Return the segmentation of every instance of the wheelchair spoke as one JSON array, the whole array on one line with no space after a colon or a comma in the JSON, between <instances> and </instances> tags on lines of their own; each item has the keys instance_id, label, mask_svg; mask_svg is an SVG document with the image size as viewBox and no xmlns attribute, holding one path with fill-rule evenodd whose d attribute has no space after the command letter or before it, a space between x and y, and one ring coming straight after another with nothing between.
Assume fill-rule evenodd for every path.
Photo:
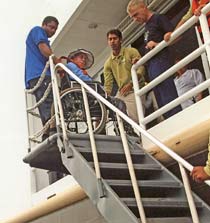
<instances>
[{"instance_id":1,"label":"wheelchair spoke","mask_svg":"<svg viewBox=\"0 0 210 223\"><path fill-rule=\"evenodd\" d=\"M82 92L80 88L70 88L61 93L61 100L64 112L64 117L67 127L67 129L71 132L80 134L84 134L88 132L88 129L86 116L83 99ZM92 126L94 131L94 133L99 133L104 129L106 122L107 114L105 106L98 100L92 95L89 93L87 93L89 106L90 110Z\"/></svg>"}]
</instances>

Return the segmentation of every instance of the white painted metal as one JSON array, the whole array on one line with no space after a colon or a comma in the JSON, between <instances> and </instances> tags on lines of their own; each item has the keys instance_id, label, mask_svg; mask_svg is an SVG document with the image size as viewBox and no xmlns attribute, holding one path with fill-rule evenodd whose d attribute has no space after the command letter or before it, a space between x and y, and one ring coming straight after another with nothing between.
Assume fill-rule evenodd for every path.
<instances>
[{"instance_id":1,"label":"white painted metal","mask_svg":"<svg viewBox=\"0 0 210 223\"><path fill-rule=\"evenodd\" d=\"M207 56L205 51L202 55L201 53L201 57L204 71L205 75L205 78L208 79L210 78L210 70L208 61ZM201 37L198 31L197 27L195 27L195 30L198 42L198 44L200 47L203 43L201 39Z\"/></svg>"},{"instance_id":2,"label":"white painted metal","mask_svg":"<svg viewBox=\"0 0 210 223\"><path fill-rule=\"evenodd\" d=\"M141 89L137 91L136 90L136 94L140 96L143 95L166 79L175 73L176 73L176 71L189 63L200 56L205 50L206 45L202 45L187 56L181 60L159 76L152 81L147 84L146 86ZM210 41L208 41L208 45L210 42ZM134 71L133 69L132 71Z\"/></svg>"},{"instance_id":3,"label":"white painted metal","mask_svg":"<svg viewBox=\"0 0 210 223\"><path fill-rule=\"evenodd\" d=\"M126 158L126 159L128 166L129 172L131 179L132 186L133 188L136 201L138 209L140 215L140 219L142 223L147 223L144 209L142 202L140 193L138 183L136 177L134 168L131 156L130 151L128 144L127 138L125 132L122 120L117 113L117 119L119 127L121 137L124 151Z\"/></svg>"},{"instance_id":4,"label":"white painted metal","mask_svg":"<svg viewBox=\"0 0 210 223\"><path fill-rule=\"evenodd\" d=\"M163 114L173 108L180 104L186 100L196 95L206 89L209 88L210 84L210 79L207 80L194 88L190 90L184 94L180 96L166 105L162 107L156 111L144 118L141 122L142 124L146 124Z\"/></svg>"},{"instance_id":5,"label":"white painted metal","mask_svg":"<svg viewBox=\"0 0 210 223\"><path fill-rule=\"evenodd\" d=\"M210 62L210 45L209 43L210 35L208 23L206 15L203 13L203 9L202 12L199 18L199 21L201 26L204 42L205 43L207 43L206 48L207 57L209 62ZM209 9L210 11L210 6Z\"/></svg>"},{"instance_id":6,"label":"white painted metal","mask_svg":"<svg viewBox=\"0 0 210 223\"><path fill-rule=\"evenodd\" d=\"M53 93L54 107L56 122L56 126L58 130L60 126L62 129L63 136L64 146L66 142L67 143L68 140L67 133L65 125L64 118L63 110L60 98L60 95L58 85L57 78L55 74L55 68L52 57L51 55L49 59L50 61L50 66L52 82ZM60 114L60 119L59 117Z\"/></svg>"},{"instance_id":7,"label":"white painted metal","mask_svg":"<svg viewBox=\"0 0 210 223\"><path fill-rule=\"evenodd\" d=\"M202 54L206 50L208 58L210 60L210 40L209 42L210 36L209 29L206 17L203 13L207 13L210 9L210 3L202 9L202 13L200 17L200 21L203 32L204 31L203 35L205 36L204 39L205 43L182 60L163 73L158 77L143 88L139 90L139 86L136 84L134 84L134 90L136 98L136 102L140 105L139 100L141 101L140 96L146 93L154 87L173 74L179 69L195 59ZM167 44L164 40L156 47L143 57L135 64L133 65L132 70L132 78L136 83L137 78L136 69L140 66L144 64L151 58L167 46L174 40L198 21L198 17L194 16L181 26L181 27L174 31L171 37L171 40ZM190 93L195 92L191 91L185 94L179 98L168 104L155 112L148 117L144 118L142 109L142 105L137 107L138 115L140 121L143 125L153 120L159 116L173 108L179 104L180 104L189 97L190 99ZM201 92L199 86L196 90L195 94Z\"/></svg>"},{"instance_id":8,"label":"white painted metal","mask_svg":"<svg viewBox=\"0 0 210 223\"><path fill-rule=\"evenodd\" d=\"M146 129L146 127L142 119L143 116L144 118L144 113L143 106L140 95L139 97L135 97L135 100L138 113L138 119L139 123L142 128ZM139 83L137 75L134 72L134 76L132 72L132 77L133 85L134 93L137 94L136 89L139 89Z\"/></svg>"},{"instance_id":9,"label":"white painted metal","mask_svg":"<svg viewBox=\"0 0 210 223\"><path fill-rule=\"evenodd\" d=\"M179 164L180 170L183 181L184 186L187 198L189 205L190 210L192 217L193 223L198 223L200 222L199 219L198 215L194 201L192 194L192 192L189 181L188 176L186 173L186 171L180 163Z\"/></svg>"},{"instance_id":10,"label":"white painted metal","mask_svg":"<svg viewBox=\"0 0 210 223\"><path fill-rule=\"evenodd\" d=\"M137 130L158 146L170 156L179 163L188 199L188 201L191 207L192 217L194 220L194 222L200 222L196 220L196 214L194 208L194 204L189 194L190 190L189 183L185 172L183 173L184 168L192 172L193 166L186 161L150 134L144 129L144 124L151 120L158 115L162 114L183 101L195 94L210 86L210 80L208 80L204 83L194 89L190 91L186 94L160 109L155 113L147 119L143 119L143 113L142 104L140 100L140 95L141 95L154 86L169 76L174 72L184 65L188 63L203 53L205 49L209 49L209 41L208 43L209 34L205 34L205 44L200 47L187 57L166 72L165 72L163 76L158 79L157 82L153 82L149 85L140 91L136 90L137 89L136 82L135 69L140 65L144 63L148 60L159 51L167 46L167 43L163 42L159 44L156 48L145 56L133 66L132 70L132 74L134 82L134 87L136 95L138 95L136 102L139 109L139 118L141 125L139 125L132 120L101 96L95 92L92 88L87 85L81 80L62 64L59 64L54 67L51 57L50 59L50 64L52 76L53 90L55 110L56 120L56 126L61 126L63 131L64 141L67 141L67 136L63 114L63 112L59 94L57 79L54 70L59 66L63 69L79 83L81 84L82 88L83 96L85 104L86 112L88 123L90 136L91 146L93 150L94 162L96 173L97 178L100 179L101 178L100 169L97 156L97 152L93 134L88 103L86 94L85 89L95 96L98 99L115 112L116 111L123 142L132 182L142 222L146 222L146 218L144 212L138 187L131 158L129 154L129 150L127 142L123 128L121 118L122 118L130 124ZM180 35L197 21L197 18L193 17L193 18L184 24L181 28L176 30L172 36L172 42L176 37ZM205 28L207 27L206 22L206 18L201 16L201 26ZM210 55L207 50L208 57ZM209 186L210 182L206 182Z\"/></svg>"},{"instance_id":11,"label":"white painted metal","mask_svg":"<svg viewBox=\"0 0 210 223\"><path fill-rule=\"evenodd\" d=\"M93 90L92 88L85 83L62 64L58 64L57 63L56 68L59 66L63 69L72 77L78 82L81 84L83 91L85 91L85 89L95 96L97 99L101 101L107 106L115 112L117 113L117 115L121 132L123 142L125 151L127 154L126 159L128 158L127 162L128 162L129 169L131 176L132 183L138 206L141 218L142 218L142 222L146 222L144 211L141 200L140 193L139 194L137 187L138 189L137 181L136 183L134 172L131 172L135 170L134 169L132 162L129 158L129 154L126 152L130 149L126 149L127 141L125 138L125 134L122 132L124 131L122 125L120 125L120 123L119 119L122 118L130 124L142 134L158 146L170 156L179 163L191 172L193 168L193 166L166 146L163 144L157 139L150 134L143 128L132 120L126 115L114 106L104 98ZM96 165L96 168L100 168L98 166L98 159L94 160L94 165ZM88 115L89 122L91 123L90 116ZM188 201L191 205L192 201L188 199ZM100 176L100 172L97 172L98 177ZM95 147L95 152L93 153L96 153L96 149Z\"/></svg>"},{"instance_id":12,"label":"white painted metal","mask_svg":"<svg viewBox=\"0 0 210 223\"><path fill-rule=\"evenodd\" d=\"M95 170L97 179L101 179L101 175L100 170L98 158L96 144L94 136L93 129L91 121L91 116L88 101L87 94L83 86L82 89L83 99L84 101L85 109L87 120L89 134L91 146L92 153L93 157L94 165Z\"/></svg>"},{"instance_id":13,"label":"white painted metal","mask_svg":"<svg viewBox=\"0 0 210 223\"><path fill-rule=\"evenodd\" d=\"M171 157L179 163L181 163L185 168L191 172L193 168L193 166L169 148L163 144L156 138L149 133L149 132L145 130L139 125L131 119L125 114L117 108L95 91L72 72L64 65L60 63L56 65L55 68L60 67L64 70L74 79L89 92L95 97L99 100L116 113L127 122L132 126L139 132L149 139L152 142L159 147ZM208 184L210 185L210 181Z\"/></svg>"}]
</instances>

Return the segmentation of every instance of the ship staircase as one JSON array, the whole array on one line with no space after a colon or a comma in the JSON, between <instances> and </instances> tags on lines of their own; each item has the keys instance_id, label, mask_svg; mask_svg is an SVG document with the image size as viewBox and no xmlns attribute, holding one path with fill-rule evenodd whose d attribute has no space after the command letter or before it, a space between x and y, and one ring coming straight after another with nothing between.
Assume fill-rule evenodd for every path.
<instances>
[{"instance_id":1,"label":"ship staircase","mask_svg":"<svg viewBox=\"0 0 210 223\"><path fill-rule=\"evenodd\" d=\"M198 87L188 92L174 101L156 111L148 117L143 117L142 106L141 102L139 98L153 87L172 74L181 67L188 63L199 56L206 51L209 57L209 33L204 33L204 44L202 45L190 55L185 58L171 68L161 76L140 90L136 84L136 68L144 63L156 53L168 45L169 43L161 42L158 47L149 53L134 65L132 71L135 92L137 97L137 101L139 117L142 122L137 124L88 85L82 81L73 73L62 64L53 65L52 58L50 58L50 66L52 74L52 86L54 98L55 121L56 121L57 132L42 142L35 141L33 137L29 139L34 142L23 162L27 163L32 167L65 173L73 176L106 221L112 223L135 223L139 222L170 223L180 222L185 223L192 222L209 223L210 217L210 207L196 195L192 192L189 180L189 174L192 170L193 166L147 131L145 127L147 123L161 115L201 90L208 89L210 85L210 80L208 79ZM58 67L63 69L81 85L81 91L83 96L88 128L88 133L84 134L77 134L69 132L67 130L64 118L64 113L59 92L56 70ZM91 115L87 96L88 92L116 113L120 136L94 134L94 130L91 123ZM134 129L153 143L170 156L178 165L180 169L181 181L175 176L150 154L143 146L140 137L133 137L126 135L123 124L125 120L127 122L134 127ZM172 41L196 22L196 18L194 17L180 28L176 30L172 36ZM205 16L201 17L201 25L205 27ZM208 6L203 9L203 13L207 12L210 7ZM32 113L32 109L28 109L28 113ZM207 180L206 184L210 185Z\"/></svg>"}]
</instances>

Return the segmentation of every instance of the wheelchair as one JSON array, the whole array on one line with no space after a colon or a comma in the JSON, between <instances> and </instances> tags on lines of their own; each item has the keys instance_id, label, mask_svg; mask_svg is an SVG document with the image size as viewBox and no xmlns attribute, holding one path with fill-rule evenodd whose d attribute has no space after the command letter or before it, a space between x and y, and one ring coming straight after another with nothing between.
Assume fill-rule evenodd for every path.
<instances>
[{"instance_id":1,"label":"wheelchair","mask_svg":"<svg viewBox=\"0 0 210 223\"><path fill-rule=\"evenodd\" d=\"M65 72L61 71L60 76L60 97L64 115L64 120L66 124L67 130L71 133L83 134L88 133L88 127L87 120L83 98L82 90L80 85L76 81L70 80L69 75ZM114 128L115 135L119 135L119 130L117 124L116 118L116 114L111 110L104 105L101 101L94 97L91 93L87 92L87 95L90 112L92 126L94 134L105 134L106 123L113 120ZM109 101L120 110L127 114L126 110L126 106L124 102L119 99L112 97L108 97L102 86L100 82L92 82L85 82L98 93ZM130 131L131 127L125 122L125 128L126 132ZM66 59L68 63L67 57L61 57L61 59Z\"/></svg>"},{"instance_id":2,"label":"wheelchair","mask_svg":"<svg viewBox=\"0 0 210 223\"><path fill-rule=\"evenodd\" d=\"M61 91L61 97L60 95L64 116L64 120L66 124L67 129L70 133L83 134L88 133L88 127L83 98L82 90L80 86L77 82L73 81L69 81L68 85L64 87L65 89ZM115 112L112 111L99 100L92 95L91 93L87 92L87 95L90 112L92 126L94 134L106 134L105 129L107 122L112 121L115 135L120 135L119 131ZM99 82L85 82L98 93L104 97L116 107L127 115L126 109L126 105L122 100L112 97L108 97L104 90ZM131 136L137 136L132 127L126 122L124 122L124 127L127 134Z\"/></svg>"},{"instance_id":3,"label":"wheelchair","mask_svg":"<svg viewBox=\"0 0 210 223\"><path fill-rule=\"evenodd\" d=\"M64 120L66 124L68 131L72 133L83 134L88 133L88 127L87 120L81 87L77 82L73 81L69 81L67 86L62 86L60 97L63 109L64 115ZM99 134L104 131L107 120L107 109L105 105L91 94L87 91L87 95L90 112L92 126L94 134ZM106 98L106 94L101 86L100 82L88 82L86 83L98 93ZM63 81L66 85L67 82Z\"/></svg>"}]
</instances>

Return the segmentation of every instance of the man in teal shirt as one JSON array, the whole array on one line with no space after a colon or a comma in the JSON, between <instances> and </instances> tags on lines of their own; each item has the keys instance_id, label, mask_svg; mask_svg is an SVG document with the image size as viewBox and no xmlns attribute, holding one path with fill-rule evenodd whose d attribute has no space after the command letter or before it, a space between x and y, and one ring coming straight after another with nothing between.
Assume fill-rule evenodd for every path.
<instances>
[{"instance_id":1,"label":"man in teal shirt","mask_svg":"<svg viewBox=\"0 0 210 223\"><path fill-rule=\"evenodd\" d=\"M110 56L106 61L104 65L104 84L105 90L109 96L112 90L114 79L116 82L118 87L118 91L115 98L118 98L125 102L127 109L128 114L131 119L138 123L138 118L133 88L131 73L131 68L134 63L141 58L141 57L137 49L133 48L121 48L122 40L122 33L117 29L111 29L107 34L107 38L108 44L112 50L112 54ZM140 87L144 86L144 75L145 71L142 65L137 71L138 79L140 83Z\"/></svg>"}]
</instances>

